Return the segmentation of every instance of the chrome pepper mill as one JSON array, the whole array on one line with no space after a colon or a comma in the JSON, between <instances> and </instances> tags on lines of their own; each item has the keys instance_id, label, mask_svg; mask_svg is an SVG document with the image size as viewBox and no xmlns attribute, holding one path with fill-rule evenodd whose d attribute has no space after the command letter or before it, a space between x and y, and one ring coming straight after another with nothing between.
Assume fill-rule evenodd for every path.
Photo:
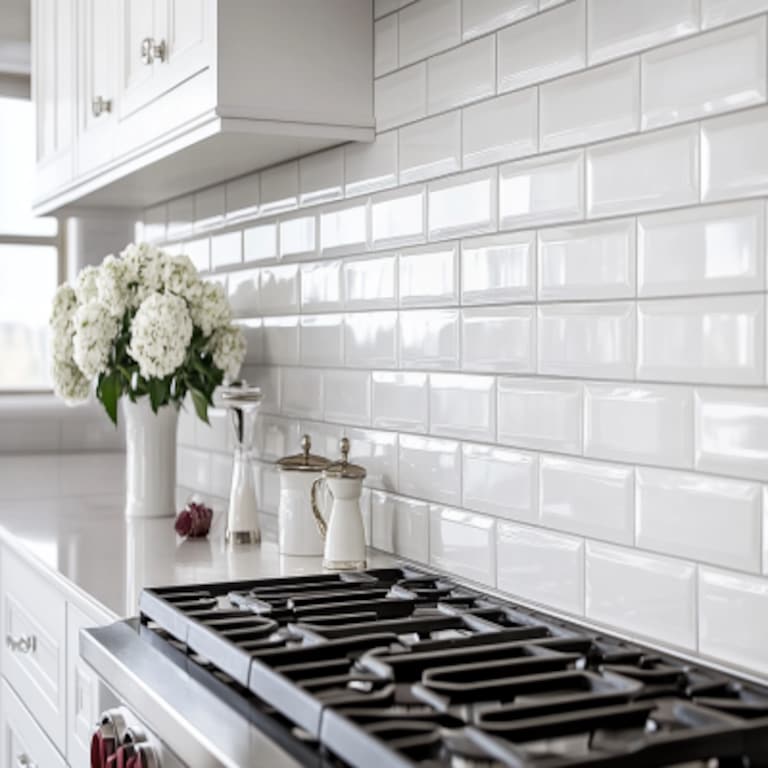
<instances>
[{"instance_id":1,"label":"chrome pepper mill","mask_svg":"<svg viewBox=\"0 0 768 768\"><path fill-rule=\"evenodd\" d=\"M245 382L224 389L221 396L224 406L230 410L235 436L235 447L225 540L238 544L256 543L260 541L260 532L258 520L258 505L253 472L255 423L258 410L262 400L261 390L257 387L248 387Z\"/></svg>"}]
</instances>

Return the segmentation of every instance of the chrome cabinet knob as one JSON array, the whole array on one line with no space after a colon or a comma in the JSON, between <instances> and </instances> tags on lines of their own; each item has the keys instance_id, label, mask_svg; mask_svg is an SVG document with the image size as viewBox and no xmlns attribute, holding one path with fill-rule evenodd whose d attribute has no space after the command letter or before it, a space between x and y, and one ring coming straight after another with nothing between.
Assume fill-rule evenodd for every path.
<instances>
[{"instance_id":1,"label":"chrome cabinet knob","mask_svg":"<svg viewBox=\"0 0 768 768\"><path fill-rule=\"evenodd\" d=\"M167 51L165 39L157 42L151 37L146 37L141 42L141 46L140 50L141 60L144 65L151 65L156 59L161 62L165 61Z\"/></svg>"},{"instance_id":2,"label":"chrome cabinet knob","mask_svg":"<svg viewBox=\"0 0 768 768\"><path fill-rule=\"evenodd\" d=\"M35 652L36 648L36 638L34 635L28 636L22 636L15 638L10 634L6 636L6 646L13 652L26 654Z\"/></svg>"},{"instance_id":3,"label":"chrome cabinet knob","mask_svg":"<svg viewBox=\"0 0 768 768\"><path fill-rule=\"evenodd\" d=\"M105 99L101 96L93 97L92 104L92 112L94 117L98 117L104 113L110 113L112 110L112 103L111 99Z\"/></svg>"},{"instance_id":4,"label":"chrome cabinet knob","mask_svg":"<svg viewBox=\"0 0 768 768\"><path fill-rule=\"evenodd\" d=\"M26 753L21 753L16 756L16 765L20 768L37 768L37 764L32 761Z\"/></svg>"}]
</instances>

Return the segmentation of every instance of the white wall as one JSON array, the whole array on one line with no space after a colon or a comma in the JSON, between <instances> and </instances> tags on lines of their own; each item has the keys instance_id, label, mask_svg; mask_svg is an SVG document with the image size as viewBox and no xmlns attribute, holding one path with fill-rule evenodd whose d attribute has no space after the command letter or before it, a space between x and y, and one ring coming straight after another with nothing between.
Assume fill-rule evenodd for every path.
<instances>
[{"instance_id":1,"label":"white wall","mask_svg":"<svg viewBox=\"0 0 768 768\"><path fill-rule=\"evenodd\" d=\"M348 145L147 210L145 236L186 251L227 285L249 337L249 375L266 390L260 437L262 500L270 512L276 509L278 482L269 462L298 448L300 433L311 432L317 450L333 456L340 434L350 436L354 456L369 466L368 521L374 546L593 622L768 676L768 547L764 538L768 473L768 391L766 387L766 196L768 192L766 0L421 0L376 2L376 108L379 131L375 145ZM187 485L226 494L229 466L226 423L219 413L214 430L182 420L179 479Z\"/></svg>"}]
</instances>

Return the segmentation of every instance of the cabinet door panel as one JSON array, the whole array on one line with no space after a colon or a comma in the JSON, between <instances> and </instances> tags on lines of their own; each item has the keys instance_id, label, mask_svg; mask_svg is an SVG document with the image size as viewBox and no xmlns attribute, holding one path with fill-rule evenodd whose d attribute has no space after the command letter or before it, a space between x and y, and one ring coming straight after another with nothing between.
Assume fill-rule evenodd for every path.
<instances>
[{"instance_id":1,"label":"cabinet door panel","mask_svg":"<svg viewBox=\"0 0 768 768\"><path fill-rule=\"evenodd\" d=\"M142 40L154 38L154 0L121 0L121 58L120 107L121 113L129 113L152 97L152 84L154 65L145 63L142 59Z\"/></svg>"}]
</instances>

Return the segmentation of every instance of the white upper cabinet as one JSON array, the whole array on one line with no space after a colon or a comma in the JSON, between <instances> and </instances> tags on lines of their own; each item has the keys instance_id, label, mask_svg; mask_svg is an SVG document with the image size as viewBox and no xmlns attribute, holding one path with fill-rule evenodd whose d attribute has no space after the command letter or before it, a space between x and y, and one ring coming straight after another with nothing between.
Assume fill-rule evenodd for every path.
<instances>
[{"instance_id":1,"label":"white upper cabinet","mask_svg":"<svg viewBox=\"0 0 768 768\"><path fill-rule=\"evenodd\" d=\"M371 141L374 137L373 97L372 0L68 0L34 0L33 28L35 97L38 107L38 192L34 208L39 215L81 206L143 207L263 167L347 141Z\"/></svg>"}]
</instances>

